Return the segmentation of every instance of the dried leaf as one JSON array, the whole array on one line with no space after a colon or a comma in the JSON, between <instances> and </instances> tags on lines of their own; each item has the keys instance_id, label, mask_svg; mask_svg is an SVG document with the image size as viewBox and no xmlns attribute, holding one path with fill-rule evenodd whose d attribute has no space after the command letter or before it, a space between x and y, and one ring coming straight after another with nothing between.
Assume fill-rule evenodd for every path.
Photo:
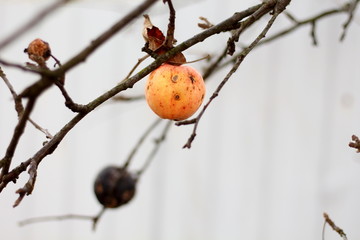
<instances>
[{"instance_id":1,"label":"dried leaf","mask_svg":"<svg viewBox=\"0 0 360 240\"><path fill-rule=\"evenodd\" d=\"M163 34L157 27L153 26L151 29L147 28L147 34L148 38L149 48L150 49L154 51L155 51L161 47L164 43L165 41L165 37Z\"/></svg>"},{"instance_id":2,"label":"dried leaf","mask_svg":"<svg viewBox=\"0 0 360 240\"><path fill-rule=\"evenodd\" d=\"M180 65L186 63L186 59L184 55L181 52L177 54L172 58L167 61L167 62L174 65Z\"/></svg>"},{"instance_id":3,"label":"dried leaf","mask_svg":"<svg viewBox=\"0 0 360 240\"><path fill-rule=\"evenodd\" d=\"M145 40L149 45L149 49L153 51L155 51L161 47L164 43L165 41L165 37L163 33L162 33L160 29L153 25L148 15L144 15L144 20L143 31L142 33Z\"/></svg>"}]
</instances>

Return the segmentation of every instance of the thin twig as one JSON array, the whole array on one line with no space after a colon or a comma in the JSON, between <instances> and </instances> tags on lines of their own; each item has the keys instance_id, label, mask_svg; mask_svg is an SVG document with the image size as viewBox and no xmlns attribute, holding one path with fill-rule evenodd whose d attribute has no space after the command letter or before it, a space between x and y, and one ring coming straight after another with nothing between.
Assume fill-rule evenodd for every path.
<instances>
[{"instance_id":1,"label":"thin twig","mask_svg":"<svg viewBox=\"0 0 360 240\"><path fill-rule=\"evenodd\" d=\"M6 75L3 71L1 67L0 68L0 76L3 80L10 92L13 98L15 106L15 109L18 115L19 118L23 112L24 108L22 103L21 98L19 98L17 94L9 80Z\"/></svg>"},{"instance_id":2,"label":"thin twig","mask_svg":"<svg viewBox=\"0 0 360 240\"><path fill-rule=\"evenodd\" d=\"M65 99L65 106L67 107L74 112L80 112L85 111L85 106L80 104L75 103L70 96L66 90L64 85L65 83L65 74L64 74L55 80L55 85L58 87ZM54 66L58 65L60 67L62 66L61 62L56 58L52 55L51 56L56 62L56 64Z\"/></svg>"},{"instance_id":3,"label":"thin twig","mask_svg":"<svg viewBox=\"0 0 360 240\"><path fill-rule=\"evenodd\" d=\"M73 219L84 220L91 220L93 223L93 230L97 229L96 228L96 226L100 218L103 214L105 212L106 208L102 208L100 212L94 216L86 215L74 214L70 214L55 216L48 216L31 218L24 220L23 220L18 223L20 225L18 226L23 226L36 223L52 221L57 221Z\"/></svg>"},{"instance_id":4,"label":"thin twig","mask_svg":"<svg viewBox=\"0 0 360 240\"><path fill-rule=\"evenodd\" d=\"M173 0L165 0L168 4L170 14L169 18L169 22L168 26L167 33L165 41L164 46L170 49L171 47L172 49L174 41L175 23L175 16L176 12L173 6L172 1Z\"/></svg>"},{"instance_id":5,"label":"thin twig","mask_svg":"<svg viewBox=\"0 0 360 240\"><path fill-rule=\"evenodd\" d=\"M144 100L145 98L145 96L144 95L132 96L127 96L119 95L112 98L113 101L129 101Z\"/></svg>"},{"instance_id":6,"label":"thin twig","mask_svg":"<svg viewBox=\"0 0 360 240\"><path fill-rule=\"evenodd\" d=\"M154 140L154 146L151 152L148 156L145 162L145 163L141 169L137 171L137 176L139 176L147 170L145 169L147 169L154 158L156 154L160 147L161 143L163 143L170 128L172 124L172 121L168 121L163 130L161 134L158 138Z\"/></svg>"},{"instance_id":7,"label":"thin twig","mask_svg":"<svg viewBox=\"0 0 360 240\"><path fill-rule=\"evenodd\" d=\"M345 38L347 31L348 28L353 19L353 16L357 6L360 0L355 0L351 3L349 3L348 13L348 17L347 21L343 24L343 31L340 37L340 41L343 41Z\"/></svg>"},{"instance_id":8,"label":"thin twig","mask_svg":"<svg viewBox=\"0 0 360 240\"><path fill-rule=\"evenodd\" d=\"M18 123L15 128L14 131L13 135L9 144L6 151L5 155L0 161L0 166L2 169L0 176L0 182L6 174L8 174L12 160L14 154L20 138L22 135L26 126L27 121L32 110L35 104L36 99L30 98L32 99L29 99L25 108L22 115L20 117ZM0 187L0 193L2 189Z\"/></svg>"},{"instance_id":9,"label":"thin twig","mask_svg":"<svg viewBox=\"0 0 360 240\"><path fill-rule=\"evenodd\" d=\"M43 133L44 133L46 138L48 139L52 139L53 137L53 136L49 131L49 130L42 127L33 120L30 118L29 117L29 122L37 129Z\"/></svg>"},{"instance_id":10,"label":"thin twig","mask_svg":"<svg viewBox=\"0 0 360 240\"><path fill-rule=\"evenodd\" d=\"M71 1L72 0L60 0L55 2L41 11L37 14L30 20L26 22L23 26L19 28L13 33L2 41L0 43L0 49L4 48L6 46L11 43L20 36L28 31L32 28L34 27L42 20L47 16L65 4Z\"/></svg>"},{"instance_id":11,"label":"thin twig","mask_svg":"<svg viewBox=\"0 0 360 240\"><path fill-rule=\"evenodd\" d=\"M292 14L287 11L283 11L285 12L283 14L294 23L297 24L299 22Z\"/></svg>"},{"instance_id":12,"label":"thin twig","mask_svg":"<svg viewBox=\"0 0 360 240\"><path fill-rule=\"evenodd\" d=\"M17 207L23 199L25 195L30 195L32 192L33 191L37 175L37 169L38 165L35 161L31 161L30 164L28 172L29 174L29 178L25 185L21 188L16 191L19 195L18 199L15 202L13 206L13 207Z\"/></svg>"},{"instance_id":13,"label":"thin twig","mask_svg":"<svg viewBox=\"0 0 360 240\"><path fill-rule=\"evenodd\" d=\"M233 55L235 51L235 42L238 42L240 36L243 32L246 29L256 21L269 12L272 7L278 1L274 0L266 0L268 1L264 1L264 3L259 9L249 16L246 20L242 21L239 28L235 30L233 34L229 39L227 43L227 52L229 55Z\"/></svg>"},{"instance_id":14,"label":"thin twig","mask_svg":"<svg viewBox=\"0 0 360 240\"><path fill-rule=\"evenodd\" d=\"M14 68L27 72L35 73L43 75L45 75L51 71L40 69L41 68L36 68L30 67L31 65L24 66L24 65L13 63L0 59L0 63L1 65L10 67Z\"/></svg>"},{"instance_id":15,"label":"thin twig","mask_svg":"<svg viewBox=\"0 0 360 240\"><path fill-rule=\"evenodd\" d=\"M347 12L348 7L348 3L340 7L341 8L336 8L324 11L320 13L306 19L299 21L298 21L293 25L272 35L261 41L260 42L257 46L258 47L273 41L279 38L291 33L300 28L309 24L311 24L316 21L316 22L321 20L324 18L338 14L342 13ZM232 58L220 65L219 65L218 69L221 69L229 65L229 64L233 64L238 56L236 55L232 57Z\"/></svg>"},{"instance_id":16,"label":"thin twig","mask_svg":"<svg viewBox=\"0 0 360 240\"><path fill-rule=\"evenodd\" d=\"M316 35L316 21L313 21L311 24L311 33L310 33L313 43L314 46L317 46L318 44L317 38Z\"/></svg>"},{"instance_id":17,"label":"thin twig","mask_svg":"<svg viewBox=\"0 0 360 240\"><path fill-rule=\"evenodd\" d=\"M6 75L0 67L0 76L4 81L10 92L12 94L15 105L15 109L17 112L19 118L23 112L24 109L21 98L19 98L17 94L12 85L8 79ZM30 123L37 129L44 133L46 137L46 138L50 139L53 137L47 129L43 128L38 124L36 122L29 118Z\"/></svg>"},{"instance_id":18,"label":"thin twig","mask_svg":"<svg viewBox=\"0 0 360 240\"><path fill-rule=\"evenodd\" d=\"M207 55L198 59L193 60L189 61L187 61L183 64L188 64L198 62L204 60L210 59L211 58L210 54L207 54Z\"/></svg>"},{"instance_id":19,"label":"thin twig","mask_svg":"<svg viewBox=\"0 0 360 240\"><path fill-rule=\"evenodd\" d=\"M342 240L347 240L347 237L344 231L336 225L335 224L330 218L327 213L323 213L324 221L325 219L323 228L322 239L324 240L325 229L325 225L327 224L336 232L344 239Z\"/></svg>"},{"instance_id":20,"label":"thin twig","mask_svg":"<svg viewBox=\"0 0 360 240\"><path fill-rule=\"evenodd\" d=\"M203 74L203 78L205 81L211 76L213 72L214 73L222 61L227 55L228 47L228 45L227 44L223 51L216 59L216 60L205 69Z\"/></svg>"},{"instance_id":21,"label":"thin twig","mask_svg":"<svg viewBox=\"0 0 360 240\"><path fill-rule=\"evenodd\" d=\"M131 161L133 158L133 157L138 150L139 148L147 137L153 130L161 121L160 117L151 124L143 134L135 145L128 157L124 164L122 168L125 169L128 167L131 162Z\"/></svg>"},{"instance_id":22,"label":"thin twig","mask_svg":"<svg viewBox=\"0 0 360 240\"><path fill-rule=\"evenodd\" d=\"M135 64L128 74L124 79L124 80L129 78L140 64L150 56L151 55L146 54L146 55L138 59L137 63Z\"/></svg>"},{"instance_id":23,"label":"thin twig","mask_svg":"<svg viewBox=\"0 0 360 240\"><path fill-rule=\"evenodd\" d=\"M64 86L65 85L56 80L55 85L58 87L65 99L65 106L67 107L74 112L82 112L86 111L86 106L84 105L79 104L75 103L69 95Z\"/></svg>"}]
</instances>

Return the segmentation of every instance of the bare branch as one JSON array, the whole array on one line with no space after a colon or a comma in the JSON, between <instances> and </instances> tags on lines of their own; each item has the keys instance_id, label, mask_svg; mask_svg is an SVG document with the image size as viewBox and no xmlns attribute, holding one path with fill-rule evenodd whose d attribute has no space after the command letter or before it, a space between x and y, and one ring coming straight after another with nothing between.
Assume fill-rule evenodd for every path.
<instances>
[{"instance_id":1,"label":"bare branch","mask_svg":"<svg viewBox=\"0 0 360 240\"><path fill-rule=\"evenodd\" d=\"M116 96L111 99L114 101L130 101L143 100L145 99L144 95L132 96L128 96L118 95L120 96Z\"/></svg>"},{"instance_id":2,"label":"bare branch","mask_svg":"<svg viewBox=\"0 0 360 240\"><path fill-rule=\"evenodd\" d=\"M222 61L227 55L228 49L228 44L223 51L222 54L219 55L214 62L207 67L204 71L203 75L203 79L206 81L218 68L218 67Z\"/></svg>"},{"instance_id":3,"label":"bare branch","mask_svg":"<svg viewBox=\"0 0 360 240\"><path fill-rule=\"evenodd\" d=\"M67 92L63 84L58 81L55 82L55 83L57 87L58 87L65 99L65 106L67 107L74 112L82 112L86 111L86 106L84 105L78 104L74 102Z\"/></svg>"},{"instance_id":4,"label":"bare branch","mask_svg":"<svg viewBox=\"0 0 360 240\"><path fill-rule=\"evenodd\" d=\"M35 104L36 99L32 98L30 99L29 99L25 108L22 114L19 119L17 126L16 126L11 140L7 148L5 155L0 161L0 168L2 168L2 170L0 176L0 182L2 181L4 176L8 174L14 153L18 144L19 140L23 133L26 126L27 121L32 110ZM2 189L0 186L0 193Z\"/></svg>"},{"instance_id":5,"label":"bare branch","mask_svg":"<svg viewBox=\"0 0 360 240\"><path fill-rule=\"evenodd\" d=\"M229 55L233 55L235 51L235 42L238 42L241 33L256 21L266 14L275 7L275 12L277 9L277 7L281 5L284 0L268 0L263 2L265 3L245 20L241 23L239 28L234 31L233 36L229 38L228 43L228 53ZM291 1L289 0L286 1L288 2L285 6ZM277 11L279 12L283 11L281 10L282 11Z\"/></svg>"},{"instance_id":6,"label":"bare branch","mask_svg":"<svg viewBox=\"0 0 360 240\"><path fill-rule=\"evenodd\" d=\"M98 222L100 218L103 214L105 212L106 208L102 208L100 212L97 215L93 216L85 215L73 214L69 214L57 216L50 216L40 217L30 218L19 222L19 226L23 226L36 223L52 221L57 221L73 219L86 220L91 220L93 223L93 230L95 230Z\"/></svg>"},{"instance_id":7,"label":"bare branch","mask_svg":"<svg viewBox=\"0 0 360 240\"><path fill-rule=\"evenodd\" d=\"M19 69L20 70L27 72L36 73L42 75L46 75L51 71L42 69L35 67L33 67L31 63L31 65L29 64L25 66L19 64L13 63L0 59L0 63L1 65L10 67Z\"/></svg>"},{"instance_id":8,"label":"bare branch","mask_svg":"<svg viewBox=\"0 0 360 240\"><path fill-rule=\"evenodd\" d=\"M124 80L130 77L139 65L151 55L146 54L146 55L138 59L138 61L130 71L126 77L125 76Z\"/></svg>"},{"instance_id":9,"label":"bare branch","mask_svg":"<svg viewBox=\"0 0 360 240\"><path fill-rule=\"evenodd\" d=\"M29 117L29 122L37 129L43 133L44 133L47 139L49 139L53 138L53 136L49 131L49 130L42 127L33 120L30 118Z\"/></svg>"},{"instance_id":10,"label":"bare branch","mask_svg":"<svg viewBox=\"0 0 360 240\"><path fill-rule=\"evenodd\" d=\"M286 12L285 10L283 14L290 19L293 23L297 24L299 22L292 14L287 11Z\"/></svg>"},{"instance_id":11,"label":"bare branch","mask_svg":"<svg viewBox=\"0 0 360 240\"><path fill-rule=\"evenodd\" d=\"M359 0L354 0L353 2L348 4L348 17L347 21L343 24L343 32L340 37L340 41L343 41L345 38L347 30L351 22L352 22L354 13L359 2Z\"/></svg>"},{"instance_id":12,"label":"bare branch","mask_svg":"<svg viewBox=\"0 0 360 240\"><path fill-rule=\"evenodd\" d=\"M175 40L174 36L175 28L175 15L176 13L172 3L172 0L167 0L163 1L168 3L168 5L170 13L169 22L167 32L167 34L164 45L169 48L172 48Z\"/></svg>"},{"instance_id":13,"label":"bare branch","mask_svg":"<svg viewBox=\"0 0 360 240\"><path fill-rule=\"evenodd\" d=\"M20 117L24 109L21 99L22 98L19 98L17 94L12 85L8 79L6 75L3 71L1 67L0 68L0 77L1 77L8 88L13 98L15 105L15 109L19 117Z\"/></svg>"},{"instance_id":14,"label":"bare branch","mask_svg":"<svg viewBox=\"0 0 360 240\"><path fill-rule=\"evenodd\" d=\"M31 161L30 164L28 172L29 174L29 179L25 185L21 188L16 191L19 195L18 199L15 202L13 206L14 207L18 206L24 197L26 195L30 195L32 192L33 191L37 175L37 169L38 165L35 161Z\"/></svg>"},{"instance_id":15,"label":"bare branch","mask_svg":"<svg viewBox=\"0 0 360 240\"><path fill-rule=\"evenodd\" d=\"M311 33L310 33L313 43L314 46L317 46L318 44L317 38L316 35L316 21L312 21L314 22L311 22Z\"/></svg>"},{"instance_id":16,"label":"bare branch","mask_svg":"<svg viewBox=\"0 0 360 240\"><path fill-rule=\"evenodd\" d=\"M153 130L161 121L162 120L158 118L150 125L140 138L129 155L122 168L124 169L128 169L127 168L131 162L131 161L133 158L133 157L139 148L147 137Z\"/></svg>"},{"instance_id":17,"label":"bare branch","mask_svg":"<svg viewBox=\"0 0 360 240\"><path fill-rule=\"evenodd\" d=\"M145 169L147 169L154 158L156 154L160 147L161 143L163 143L170 128L172 123L172 121L168 121L163 130L160 136L156 139L155 138L154 144L155 144L151 152L147 158L144 165L143 166L138 172L137 170L137 176L139 176L147 170Z\"/></svg>"},{"instance_id":18,"label":"bare branch","mask_svg":"<svg viewBox=\"0 0 360 240\"><path fill-rule=\"evenodd\" d=\"M17 112L19 118L23 112L24 108L21 100L18 96L12 85L1 68L0 66L0 76L4 81L11 93L12 94L15 105L15 109ZM34 121L33 120L29 118L30 123L37 129L44 133L47 138L51 139L52 137L52 136L48 130L43 128Z\"/></svg>"},{"instance_id":19,"label":"bare branch","mask_svg":"<svg viewBox=\"0 0 360 240\"><path fill-rule=\"evenodd\" d=\"M311 25L314 22L320 21L324 18L338 14L343 13L347 13L348 5L348 3L340 7L327 10L313 16L301 21L296 21L295 24L266 38L261 41L257 46L258 47L275 40L288 34L289 34L298 29L309 24ZM237 57L237 55L235 55L235 56L227 61L220 65L217 69L220 69L230 64L234 63ZM207 77L211 75L213 71L209 71L210 73Z\"/></svg>"}]
</instances>

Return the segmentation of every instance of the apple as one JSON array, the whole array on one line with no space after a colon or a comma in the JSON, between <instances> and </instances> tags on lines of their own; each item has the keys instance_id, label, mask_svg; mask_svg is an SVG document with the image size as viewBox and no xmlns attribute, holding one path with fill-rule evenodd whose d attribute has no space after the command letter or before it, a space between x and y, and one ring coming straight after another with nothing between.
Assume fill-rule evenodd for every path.
<instances>
[{"instance_id":1,"label":"apple","mask_svg":"<svg viewBox=\"0 0 360 240\"><path fill-rule=\"evenodd\" d=\"M136 175L132 174L126 170L122 168L114 166L108 166L101 171L96 178L94 185L94 191L96 196L98 200L104 207L109 208L116 208L127 203L134 197L136 188L137 179Z\"/></svg>"},{"instance_id":2,"label":"apple","mask_svg":"<svg viewBox=\"0 0 360 240\"><path fill-rule=\"evenodd\" d=\"M164 119L179 120L183 120L188 118L194 114L202 104L206 91L205 84L201 75L197 71L197 70L189 66L183 65L173 65L165 63L151 73L147 80L145 88L145 94L146 100L149 106L155 114Z\"/></svg>"}]
</instances>

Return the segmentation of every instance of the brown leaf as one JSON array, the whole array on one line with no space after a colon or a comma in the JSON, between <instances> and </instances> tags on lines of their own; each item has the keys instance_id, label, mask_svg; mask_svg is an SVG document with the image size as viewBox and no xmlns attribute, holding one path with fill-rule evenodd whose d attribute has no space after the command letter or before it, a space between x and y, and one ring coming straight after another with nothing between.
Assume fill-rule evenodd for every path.
<instances>
[{"instance_id":1,"label":"brown leaf","mask_svg":"<svg viewBox=\"0 0 360 240\"><path fill-rule=\"evenodd\" d=\"M150 50L155 51L159 49L164 43L165 41L165 37L163 33L162 33L160 29L153 25L148 15L146 15L148 14L144 15L144 21L143 36L146 42L148 42Z\"/></svg>"},{"instance_id":2,"label":"brown leaf","mask_svg":"<svg viewBox=\"0 0 360 240\"><path fill-rule=\"evenodd\" d=\"M181 65L185 63L186 63L186 59L184 55L180 52L181 53L178 53L173 57L167 61L170 64L177 65Z\"/></svg>"},{"instance_id":3,"label":"brown leaf","mask_svg":"<svg viewBox=\"0 0 360 240\"><path fill-rule=\"evenodd\" d=\"M147 34L148 38L149 48L150 49L154 51L155 51L161 47L164 43L165 41L165 37L163 34L157 27L153 26L150 30L150 28L147 28Z\"/></svg>"}]
</instances>

